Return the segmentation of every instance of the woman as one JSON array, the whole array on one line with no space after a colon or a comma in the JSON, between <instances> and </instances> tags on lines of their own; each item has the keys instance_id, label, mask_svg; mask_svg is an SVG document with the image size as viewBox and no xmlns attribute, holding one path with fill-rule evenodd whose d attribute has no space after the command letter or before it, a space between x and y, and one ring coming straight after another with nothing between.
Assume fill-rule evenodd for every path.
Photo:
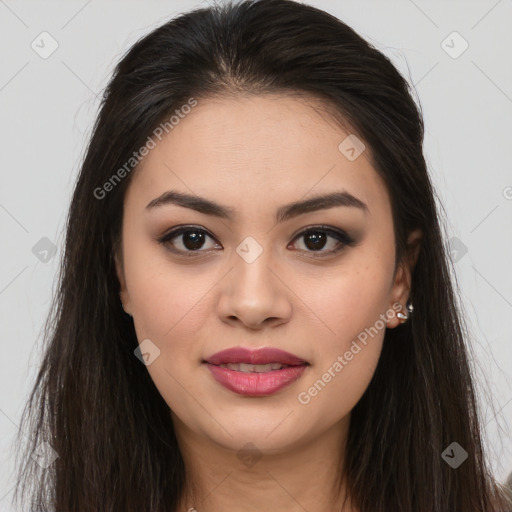
<instances>
[{"instance_id":1,"label":"woman","mask_svg":"<svg viewBox=\"0 0 512 512\"><path fill-rule=\"evenodd\" d=\"M422 151L423 121L406 82L389 60L339 20L315 8L287 0L261 0L193 11L160 27L136 43L118 65L108 87L78 180L68 216L66 247L54 315L48 322L48 348L24 417L34 431L33 443L20 468L19 496L26 495L35 481L30 503L36 510L75 511L205 511L282 509L287 511L404 512L502 511L510 508L505 489L493 481L484 457L472 377L431 184Z\"/></svg>"}]
</instances>

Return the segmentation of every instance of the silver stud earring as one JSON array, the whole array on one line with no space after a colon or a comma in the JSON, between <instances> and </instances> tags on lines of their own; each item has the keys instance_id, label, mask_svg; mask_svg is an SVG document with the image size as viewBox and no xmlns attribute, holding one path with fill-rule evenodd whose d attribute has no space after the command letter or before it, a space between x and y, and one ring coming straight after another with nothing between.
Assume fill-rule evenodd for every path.
<instances>
[{"instance_id":1,"label":"silver stud earring","mask_svg":"<svg viewBox=\"0 0 512 512\"><path fill-rule=\"evenodd\" d=\"M410 298L409 298L406 303L406 310L408 311L409 315L407 314L402 313L401 311L397 313L397 317L400 319L400 323L402 324L406 322L410 314L413 312L413 306Z\"/></svg>"}]
</instances>

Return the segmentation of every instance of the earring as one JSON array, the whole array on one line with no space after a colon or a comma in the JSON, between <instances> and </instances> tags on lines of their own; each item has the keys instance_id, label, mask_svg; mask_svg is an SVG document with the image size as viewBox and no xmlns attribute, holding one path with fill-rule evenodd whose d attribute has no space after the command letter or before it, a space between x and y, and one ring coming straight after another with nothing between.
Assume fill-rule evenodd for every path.
<instances>
[{"instance_id":1,"label":"earring","mask_svg":"<svg viewBox=\"0 0 512 512\"><path fill-rule=\"evenodd\" d=\"M405 314L401 312L397 312L397 316L400 320L401 325L402 324L406 322L409 316L409 315ZM410 298L409 298L406 303L406 309L409 313L410 314L413 312L413 306Z\"/></svg>"}]
</instances>

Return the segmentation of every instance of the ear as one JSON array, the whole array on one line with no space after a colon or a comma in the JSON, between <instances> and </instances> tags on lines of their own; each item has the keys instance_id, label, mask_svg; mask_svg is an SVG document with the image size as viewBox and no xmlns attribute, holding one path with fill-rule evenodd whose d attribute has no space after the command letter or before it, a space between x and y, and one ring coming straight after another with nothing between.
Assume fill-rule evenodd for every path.
<instances>
[{"instance_id":1,"label":"ear","mask_svg":"<svg viewBox=\"0 0 512 512\"><path fill-rule=\"evenodd\" d=\"M406 311L405 306L410 295L412 275L419 253L421 246L422 232L418 229L411 232L408 238L406 253L404 260L399 266L396 272L395 278L390 296L392 308L396 314L386 322L388 328L394 328L401 323L396 315L400 311ZM402 308L397 310L396 303L400 303Z\"/></svg>"},{"instance_id":2,"label":"ear","mask_svg":"<svg viewBox=\"0 0 512 512\"><path fill-rule=\"evenodd\" d=\"M128 291L127 291L122 252L121 248L117 244L114 250L114 258L115 262L116 272L120 285L120 300L125 311L127 313L131 315L131 306Z\"/></svg>"}]
</instances>

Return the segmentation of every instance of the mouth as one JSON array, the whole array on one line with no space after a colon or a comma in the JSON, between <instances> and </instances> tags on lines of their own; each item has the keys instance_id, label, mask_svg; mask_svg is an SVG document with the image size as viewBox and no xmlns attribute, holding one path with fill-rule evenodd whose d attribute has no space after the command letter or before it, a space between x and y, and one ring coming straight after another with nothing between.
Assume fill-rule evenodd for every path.
<instances>
[{"instance_id":1,"label":"mouth","mask_svg":"<svg viewBox=\"0 0 512 512\"><path fill-rule=\"evenodd\" d=\"M275 393L300 378L307 367L309 363L295 355L275 348L262 348L253 350L242 347L235 347L217 353L203 361L210 371L215 380L224 387L238 394L248 396L267 396Z\"/></svg>"},{"instance_id":2,"label":"mouth","mask_svg":"<svg viewBox=\"0 0 512 512\"><path fill-rule=\"evenodd\" d=\"M216 365L221 368L227 368L231 370L240 372L249 373L266 373L271 371L280 370L284 368L288 368L293 365L286 365L278 363L259 364L233 363L228 363L225 364Z\"/></svg>"}]
</instances>

